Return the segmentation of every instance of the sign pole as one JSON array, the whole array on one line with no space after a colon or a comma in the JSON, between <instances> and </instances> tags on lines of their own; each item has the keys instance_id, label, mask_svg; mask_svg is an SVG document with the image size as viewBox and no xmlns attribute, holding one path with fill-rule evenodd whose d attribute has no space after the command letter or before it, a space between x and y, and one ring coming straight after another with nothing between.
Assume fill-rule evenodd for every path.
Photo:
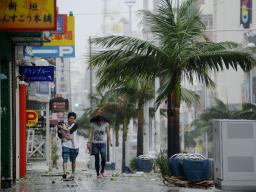
<instances>
[{"instance_id":1,"label":"sign pole","mask_svg":"<svg viewBox=\"0 0 256 192\"><path fill-rule=\"evenodd\" d=\"M20 177L25 177L26 175L26 125L27 121L26 104L26 84L24 80L22 78L19 83L19 97L20 101L19 102L19 110L20 128L20 157L19 161L20 171Z\"/></svg>"}]
</instances>

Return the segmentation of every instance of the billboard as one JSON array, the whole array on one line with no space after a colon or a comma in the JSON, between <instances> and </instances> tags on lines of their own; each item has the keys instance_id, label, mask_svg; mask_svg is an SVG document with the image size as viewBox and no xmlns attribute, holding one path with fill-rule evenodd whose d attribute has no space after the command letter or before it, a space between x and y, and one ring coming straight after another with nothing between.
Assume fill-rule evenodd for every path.
<instances>
[{"instance_id":1,"label":"billboard","mask_svg":"<svg viewBox=\"0 0 256 192\"><path fill-rule=\"evenodd\" d=\"M60 15L58 17L57 23L58 22L57 26L57 31L54 32L52 38L52 40L43 44L45 46L74 46L75 44L74 25L74 16ZM66 22L66 27L65 25Z\"/></svg>"},{"instance_id":2,"label":"billboard","mask_svg":"<svg viewBox=\"0 0 256 192\"><path fill-rule=\"evenodd\" d=\"M24 48L24 55L27 56L31 56L45 58L68 58L75 57L75 49L74 22L74 16L68 16L64 14L60 14L57 18L57 28L53 33L52 40L49 42L43 43L43 46L28 46Z\"/></svg>"},{"instance_id":3,"label":"billboard","mask_svg":"<svg viewBox=\"0 0 256 192\"><path fill-rule=\"evenodd\" d=\"M35 31L52 30L56 30L56 0L46 0L40 1L38 0L34 1L20 0L16 1L8 0L0 0L0 30L4 30L9 31L9 30L22 31Z\"/></svg>"}]
</instances>

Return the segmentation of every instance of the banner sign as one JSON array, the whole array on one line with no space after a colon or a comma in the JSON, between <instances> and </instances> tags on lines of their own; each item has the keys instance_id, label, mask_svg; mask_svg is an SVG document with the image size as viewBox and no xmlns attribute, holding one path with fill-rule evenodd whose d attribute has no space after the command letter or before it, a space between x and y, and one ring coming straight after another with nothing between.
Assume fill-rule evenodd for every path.
<instances>
[{"instance_id":1,"label":"banner sign","mask_svg":"<svg viewBox=\"0 0 256 192\"><path fill-rule=\"evenodd\" d=\"M73 46L75 45L74 20L74 16L60 15L59 14L57 22L58 30L55 32L53 32L52 40L49 42L43 43L44 46ZM66 22L66 27L65 25ZM63 30L63 34L62 32Z\"/></svg>"},{"instance_id":2,"label":"banner sign","mask_svg":"<svg viewBox=\"0 0 256 192\"><path fill-rule=\"evenodd\" d=\"M22 75L26 77L30 81L54 81L54 66L20 66L19 71L20 75Z\"/></svg>"},{"instance_id":3,"label":"banner sign","mask_svg":"<svg viewBox=\"0 0 256 192\"><path fill-rule=\"evenodd\" d=\"M57 14L57 28L55 32L52 33L54 34L62 34L67 33L67 15L63 14L59 14L58 16Z\"/></svg>"},{"instance_id":4,"label":"banner sign","mask_svg":"<svg viewBox=\"0 0 256 192\"><path fill-rule=\"evenodd\" d=\"M75 57L75 50L74 46L28 46L24 48L24 55L27 56L31 56L45 58L68 58Z\"/></svg>"},{"instance_id":5,"label":"banner sign","mask_svg":"<svg viewBox=\"0 0 256 192\"><path fill-rule=\"evenodd\" d=\"M36 31L51 30L56 30L56 0L39 0L41 1L36 0L32 1L22 0L0 0L0 30L4 30L27 31L33 31L38 30Z\"/></svg>"},{"instance_id":6,"label":"banner sign","mask_svg":"<svg viewBox=\"0 0 256 192\"><path fill-rule=\"evenodd\" d=\"M250 0L241 0L241 5L240 20L240 24L242 24L244 28L250 28L250 26L252 22L252 1Z\"/></svg>"}]
</instances>

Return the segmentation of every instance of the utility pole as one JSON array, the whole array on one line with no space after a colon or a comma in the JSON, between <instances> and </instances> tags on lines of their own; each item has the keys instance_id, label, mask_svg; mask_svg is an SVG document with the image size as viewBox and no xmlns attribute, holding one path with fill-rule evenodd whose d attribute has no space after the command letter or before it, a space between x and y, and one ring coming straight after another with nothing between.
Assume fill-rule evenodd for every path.
<instances>
[{"instance_id":1,"label":"utility pole","mask_svg":"<svg viewBox=\"0 0 256 192\"><path fill-rule=\"evenodd\" d=\"M93 92L93 86L92 85L93 81L92 83L93 79L93 73L91 65L90 64L89 71L90 83L89 81L90 85L90 96L91 96ZM89 57L91 60L92 54L92 49L91 44L92 44L91 40L91 36L89 36ZM90 107L92 108L93 105L92 100L90 97Z\"/></svg>"},{"instance_id":2,"label":"utility pole","mask_svg":"<svg viewBox=\"0 0 256 192\"><path fill-rule=\"evenodd\" d=\"M137 2L134 0L125 0L125 4L129 7L129 29L130 35L132 32L132 14L131 10L132 6Z\"/></svg>"},{"instance_id":3,"label":"utility pole","mask_svg":"<svg viewBox=\"0 0 256 192\"><path fill-rule=\"evenodd\" d=\"M107 0L103 0L104 5L103 6L103 25L102 23L103 36L107 35L106 34L106 25L107 11Z\"/></svg>"}]
</instances>

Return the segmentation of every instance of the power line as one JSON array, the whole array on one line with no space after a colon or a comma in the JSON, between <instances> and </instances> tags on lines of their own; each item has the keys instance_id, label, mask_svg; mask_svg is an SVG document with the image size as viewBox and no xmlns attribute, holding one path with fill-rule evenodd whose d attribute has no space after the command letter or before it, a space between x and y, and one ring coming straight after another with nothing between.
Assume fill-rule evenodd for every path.
<instances>
[{"instance_id":1,"label":"power line","mask_svg":"<svg viewBox=\"0 0 256 192\"><path fill-rule=\"evenodd\" d=\"M241 32L239 31L246 32L256 31L256 28L252 28L244 29L246 28L242 28L240 29L208 29L204 31L209 32L225 32L236 31Z\"/></svg>"},{"instance_id":2,"label":"power line","mask_svg":"<svg viewBox=\"0 0 256 192\"><path fill-rule=\"evenodd\" d=\"M105 15L120 14L129 14L129 12L127 11L123 12L108 12L104 13L98 12L85 13L84 11L84 13L82 12L73 14L76 16L83 15L90 15L88 16L93 15ZM131 12L135 13L138 11L133 11Z\"/></svg>"}]
</instances>

